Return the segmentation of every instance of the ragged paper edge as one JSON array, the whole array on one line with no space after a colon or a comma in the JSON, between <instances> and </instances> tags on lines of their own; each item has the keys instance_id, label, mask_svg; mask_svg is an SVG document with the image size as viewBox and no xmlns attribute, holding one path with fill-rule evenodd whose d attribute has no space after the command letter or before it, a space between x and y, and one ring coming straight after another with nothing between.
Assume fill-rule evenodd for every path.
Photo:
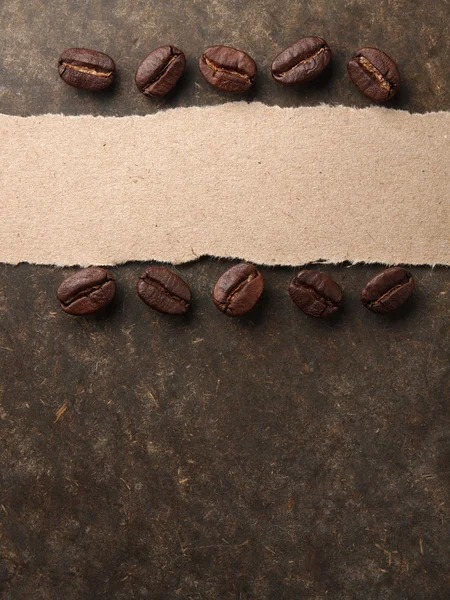
<instances>
[{"instance_id":1,"label":"ragged paper edge","mask_svg":"<svg viewBox=\"0 0 450 600\"><path fill-rule=\"evenodd\" d=\"M337 266L345 268L350 268L365 265L374 266L378 265L386 267L396 266L409 267L429 267L431 270L443 268L450 269L450 264L439 263L387 262L379 260L333 260L319 259L306 262L290 263L268 263L250 259L246 256L201 254L194 257L181 260L167 260L154 258L118 261L113 263L95 262L61 264L53 262L39 262L27 260L23 260L15 263L0 261L0 265L5 266L17 267L26 264L41 267L52 267L56 269L64 269L70 267L79 268L83 268L91 266L98 266L106 268L124 266L135 264L148 265L164 265L171 266L190 265L207 260L216 261L241 262L248 262L268 268L305 268L313 266Z\"/></svg>"},{"instance_id":2,"label":"ragged paper edge","mask_svg":"<svg viewBox=\"0 0 450 600\"><path fill-rule=\"evenodd\" d=\"M314 106L283 106L266 104L254 101L237 100L220 104L205 106L172 107L168 108L164 108L156 112L146 114L106 115L94 115L90 113L69 114L63 113L45 113L30 115L17 115L0 112L0 117L8 117L26 120L39 118L43 117L48 118L57 118L62 117L75 120L88 118L98 120L124 119L143 120L158 119L163 115L170 116L171 113L188 110L194 112L207 110L211 111L233 106L238 107L242 106L249 107L254 106L276 111L295 112L300 110L305 112L320 109L340 109L357 112L355 113L374 112L396 113L418 117L426 117L436 115L450 115L450 111L443 110L419 112L415 112L404 109L395 108L378 105L359 107L355 105L331 104L322 102Z\"/></svg>"}]
</instances>

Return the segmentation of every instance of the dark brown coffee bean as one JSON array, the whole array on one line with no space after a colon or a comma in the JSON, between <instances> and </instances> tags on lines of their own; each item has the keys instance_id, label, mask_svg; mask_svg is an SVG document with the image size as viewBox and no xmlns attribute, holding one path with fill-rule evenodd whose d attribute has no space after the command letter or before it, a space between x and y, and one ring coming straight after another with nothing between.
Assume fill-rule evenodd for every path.
<instances>
[{"instance_id":1,"label":"dark brown coffee bean","mask_svg":"<svg viewBox=\"0 0 450 600\"><path fill-rule=\"evenodd\" d=\"M70 86L95 91L103 90L111 85L114 79L115 64L112 58L105 54L98 51L82 48L71 48L64 51L61 55L58 62L58 71L61 78Z\"/></svg>"},{"instance_id":2,"label":"dark brown coffee bean","mask_svg":"<svg viewBox=\"0 0 450 600\"><path fill-rule=\"evenodd\" d=\"M400 87L401 79L399 71L395 63L387 54L376 48L360 48L347 65L348 74L353 83L368 97L373 100L379 102L387 101L395 95Z\"/></svg>"},{"instance_id":3,"label":"dark brown coffee bean","mask_svg":"<svg viewBox=\"0 0 450 600\"><path fill-rule=\"evenodd\" d=\"M89 267L77 271L68 277L62 282L57 291L57 298L60 302L62 308L66 313L79 316L92 314L103 308L110 303L115 294L116 284L114 277L105 269L98 267Z\"/></svg>"},{"instance_id":4,"label":"dark brown coffee bean","mask_svg":"<svg viewBox=\"0 0 450 600\"><path fill-rule=\"evenodd\" d=\"M174 46L166 45L155 49L148 54L138 66L135 76L135 83L139 90L145 95L157 98L162 98L174 88L185 70L186 62L185 56L183 52Z\"/></svg>"},{"instance_id":5,"label":"dark brown coffee bean","mask_svg":"<svg viewBox=\"0 0 450 600\"><path fill-rule=\"evenodd\" d=\"M272 77L279 83L285 85L301 84L310 81L319 75L328 65L331 59L331 50L325 40L320 37L312 36L298 40L293 44L281 52L274 60L271 67Z\"/></svg>"},{"instance_id":6,"label":"dark brown coffee bean","mask_svg":"<svg viewBox=\"0 0 450 600\"><path fill-rule=\"evenodd\" d=\"M212 295L214 303L218 309L230 316L237 316L245 314L253 308L259 299L263 291L264 285L262 276L253 264L249 263L240 263L233 266L221 275L214 287Z\"/></svg>"},{"instance_id":7,"label":"dark brown coffee bean","mask_svg":"<svg viewBox=\"0 0 450 600\"><path fill-rule=\"evenodd\" d=\"M255 62L249 55L242 51L231 47L220 45L216 45L206 49L199 60L199 69L206 81L215 87L222 91L232 93L240 93L247 92L251 87L255 78L257 70Z\"/></svg>"},{"instance_id":8,"label":"dark brown coffee bean","mask_svg":"<svg viewBox=\"0 0 450 600\"><path fill-rule=\"evenodd\" d=\"M150 266L143 272L138 281L137 286L137 291L140 298L150 307L162 313L171 314L183 314L187 312L190 306L191 300L191 293L189 285L179 276L165 267Z\"/></svg>"},{"instance_id":9,"label":"dark brown coffee bean","mask_svg":"<svg viewBox=\"0 0 450 600\"><path fill-rule=\"evenodd\" d=\"M361 301L366 308L375 313L389 313L394 311L406 302L413 292L415 285L413 276L403 268L399 267L392 267L382 271L373 277L364 287L361 292Z\"/></svg>"},{"instance_id":10,"label":"dark brown coffee bean","mask_svg":"<svg viewBox=\"0 0 450 600\"><path fill-rule=\"evenodd\" d=\"M289 293L292 300L302 311L311 316L321 318L325 318L333 314L338 310L342 300L343 294L341 289L337 283L329 276L316 270L304 270L297 273L293 278L289 287Z\"/></svg>"}]
</instances>

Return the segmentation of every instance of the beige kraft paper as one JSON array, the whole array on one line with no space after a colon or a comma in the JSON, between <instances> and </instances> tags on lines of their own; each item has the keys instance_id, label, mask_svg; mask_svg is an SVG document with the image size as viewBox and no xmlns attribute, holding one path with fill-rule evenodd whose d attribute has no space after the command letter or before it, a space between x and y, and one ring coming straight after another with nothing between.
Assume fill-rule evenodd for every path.
<instances>
[{"instance_id":1,"label":"beige kraft paper","mask_svg":"<svg viewBox=\"0 0 450 600\"><path fill-rule=\"evenodd\" d=\"M24 261L60 265L114 264L132 260L182 262L206 255L240 258L264 264L300 265L320 260L336 263L343 261L418 264L450 264L450 208L450 112L416 114L385 108L354 109L345 107L283 108L241 102L212 107L171 109L151 116L113 118L49 115L24 118L0 115L0 262L17 263Z\"/></svg>"}]
</instances>

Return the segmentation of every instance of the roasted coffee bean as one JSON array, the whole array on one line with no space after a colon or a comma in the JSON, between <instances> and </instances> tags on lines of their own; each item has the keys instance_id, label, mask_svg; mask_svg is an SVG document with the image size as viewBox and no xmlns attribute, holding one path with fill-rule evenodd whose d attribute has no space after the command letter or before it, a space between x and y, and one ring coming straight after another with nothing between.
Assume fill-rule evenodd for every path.
<instances>
[{"instance_id":1,"label":"roasted coffee bean","mask_svg":"<svg viewBox=\"0 0 450 600\"><path fill-rule=\"evenodd\" d=\"M135 83L139 90L145 95L157 98L162 98L174 88L185 70L186 62L185 56L183 52L174 46L166 45L155 49L148 54L138 66L135 76Z\"/></svg>"},{"instance_id":2,"label":"roasted coffee bean","mask_svg":"<svg viewBox=\"0 0 450 600\"><path fill-rule=\"evenodd\" d=\"M137 291L140 298L150 307L160 312L173 315L186 313L190 307L191 299L191 293L189 285L179 276L165 267L150 266L141 275L137 283Z\"/></svg>"},{"instance_id":3,"label":"roasted coffee bean","mask_svg":"<svg viewBox=\"0 0 450 600\"><path fill-rule=\"evenodd\" d=\"M311 316L321 318L325 318L333 314L338 310L342 300L343 294L341 289L337 283L329 276L316 270L302 270L295 275L292 280L289 287L289 293L292 300L302 311Z\"/></svg>"},{"instance_id":4,"label":"roasted coffee bean","mask_svg":"<svg viewBox=\"0 0 450 600\"><path fill-rule=\"evenodd\" d=\"M245 314L253 308L259 299L263 291L264 285L262 276L253 264L244 262L233 266L221 275L215 285L212 295L214 303L218 309L230 316L237 316Z\"/></svg>"},{"instance_id":5,"label":"roasted coffee bean","mask_svg":"<svg viewBox=\"0 0 450 600\"><path fill-rule=\"evenodd\" d=\"M222 91L232 93L240 93L248 91L251 87L255 78L257 70L255 62L249 55L242 51L231 47L220 45L216 45L206 49L199 60L199 69L206 81L215 87Z\"/></svg>"},{"instance_id":6,"label":"roasted coffee bean","mask_svg":"<svg viewBox=\"0 0 450 600\"><path fill-rule=\"evenodd\" d=\"M95 91L103 90L111 85L114 79L115 64L112 58L105 54L98 51L81 48L71 48L64 51L61 55L58 62L58 71L61 78L70 86Z\"/></svg>"},{"instance_id":7,"label":"roasted coffee bean","mask_svg":"<svg viewBox=\"0 0 450 600\"><path fill-rule=\"evenodd\" d=\"M360 48L347 65L348 74L353 83L368 97L373 100L379 102L387 101L395 95L400 87L401 79L397 66L391 58L378 48Z\"/></svg>"},{"instance_id":8,"label":"roasted coffee bean","mask_svg":"<svg viewBox=\"0 0 450 600\"><path fill-rule=\"evenodd\" d=\"M328 65L331 59L331 50L325 40L320 37L312 36L298 40L279 54L273 62L271 67L272 77L279 83L285 85L301 84L310 81L319 75Z\"/></svg>"},{"instance_id":9,"label":"roasted coffee bean","mask_svg":"<svg viewBox=\"0 0 450 600\"><path fill-rule=\"evenodd\" d=\"M399 267L392 267L382 271L373 277L364 287L361 292L361 301L366 308L375 313L389 313L394 311L406 302L413 292L415 285L413 276L403 268Z\"/></svg>"},{"instance_id":10,"label":"roasted coffee bean","mask_svg":"<svg viewBox=\"0 0 450 600\"><path fill-rule=\"evenodd\" d=\"M105 269L98 267L89 267L77 271L68 277L62 282L57 291L57 298L60 302L62 308L66 313L79 316L92 314L103 308L110 303L115 294L116 284L114 277Z\"/></svg>"}]
</instances>

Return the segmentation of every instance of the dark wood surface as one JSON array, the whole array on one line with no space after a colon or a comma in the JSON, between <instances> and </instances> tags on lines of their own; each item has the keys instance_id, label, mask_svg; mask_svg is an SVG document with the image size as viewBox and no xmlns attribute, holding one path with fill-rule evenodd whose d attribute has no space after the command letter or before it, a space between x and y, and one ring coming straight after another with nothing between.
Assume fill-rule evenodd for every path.
<instances>
[{"instance_id":1,"label":"dark wood surface","mask_svg":"<svg viewBox=\"0 0 450 600\"><path fill-rule=\"evenodd\" d=\"M305 317L290 301L286 289L294 269L262 268L267 290L258 309L236 321L217 312L210 299L211 286L230 262L206 258L176 269L193 287L194 308L187 318L168 318L152 312L137 297L134 286L143 264L114 267L119 287L117 299L103 315L79 320L63 314L54 298L57 285L72 269L28 265L0 266L0 595L4 600L53 599L222 599L445 600L450 586L449 471L449 275L445 268L413 267L418 291L404 311L386 318L370 314L359 304L359 289L380 266L323 266L345 289L343 314L328 324ZM390 106L420 112L449 109L448 2L415 3L404 0L291 2L287 0L140 1L6 0L0 5L2 48L0 55L0 112L24 115L45 113L122 115L151 113L169 107L214 104L230 100L208 87L196 70L196 59L206 45L223 42L242 48L254 57L261 71L252 99L285 106L328 104L369 105L346 78L345 66L354 49L376 44L397 60L405 81L403 90ZM334 51L333 68L318 81L299 89L284 89L272 82L268 70L272 58L295 38L313 34L325 36ZM94 96L65 86L57 76L56 61L61 50L78 44L111 53L119 69L119 82L112 91ZM134 88L133 75L137 63L151 48L173 42L187 53L189 70L178 92L164 102L146 99Z\"/></svg>"}]
</instances>

